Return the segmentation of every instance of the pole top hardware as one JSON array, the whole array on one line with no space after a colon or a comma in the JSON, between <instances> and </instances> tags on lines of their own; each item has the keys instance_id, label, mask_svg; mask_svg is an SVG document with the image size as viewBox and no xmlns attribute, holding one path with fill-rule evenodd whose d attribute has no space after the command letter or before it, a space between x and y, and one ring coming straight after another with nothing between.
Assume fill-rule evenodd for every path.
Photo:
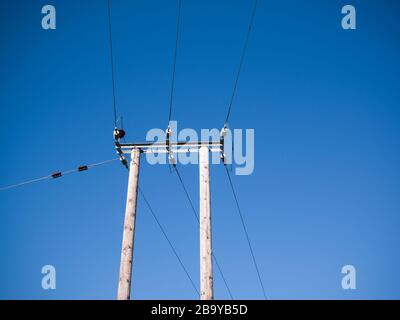
<instances>
[{"instance_id":1,"label":"pole top hardware","mask_svg":"<svg viewBox=\"0 0 400 320\"><path fill-rule=\"evenodd\" d=\"M120 139L124 138L126 134L125 130L121 129L115 128L113 132L114 139L115 141L119 141Z\"/></svg>"},{"instance_id":2,"label":"pole top hardware","mask_svg":"<svg viewBox=\"0 0 400 320\"><path fill-rule=\"evenodd\" d=\"M120 143L120 139L124 138L126 134L125 130L121 129L115 128L113 132L114 140L116 151L116 152L119 156L121 162L123 166L127 168L129 171L129 168L127 160L122 151Z\"/></svg>"},{"instance_id":3,"label":"pole top hardware","mask_svg":"<svg viewBox=\"0 0 400 320\"><path fill-rule=\"evenodd\" d=\"M170 164L172 164L174 166L176 165L176 161L171 150L170 145L171 147L170 140L170 136L172 132L172 130L169 125L166 130L166 149L168 153L168 157Z\"/></svg>"},{"instance_id":4,"label":"pole top hardware","mask_svg":"<svg viewBox=\"0 0 400 320\"><path fill-rule=\"evenodd\" d=\"M169 143L163 142L153 142L131 143L119 143L118 146L121 150L123 154L131 154L132 150L136 148L140 149L142 153L174 153L193 152L197 152L201 146L208 146L211 152L221 152L221 146L222 146L220 141L186 141L170 142Z\"/></svg>"},{"instance_id":5,"label":"pole top hardware","mask_svg":"<svg viewBox=\"0 0 400 320\"><path fill-rule=\"evenodd\" d=\"M225 165L226 156L225 149L225 138L227 134L228 130L228 127L226 123L225 123L223 128L221 129L220 134L221 153L220 157Z\"/></svg>"}]
</instances>

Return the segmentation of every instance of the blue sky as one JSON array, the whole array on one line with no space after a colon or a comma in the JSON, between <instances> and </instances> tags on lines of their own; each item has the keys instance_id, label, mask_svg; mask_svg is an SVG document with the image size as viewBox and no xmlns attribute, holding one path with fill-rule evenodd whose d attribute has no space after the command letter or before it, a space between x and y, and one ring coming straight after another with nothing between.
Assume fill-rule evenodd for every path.
<instances>
[{"instance_id":1,"label":"blue sky","mask_svg":"<svg viewBox=\"0 0 400 320\"><path fill-rule=\"evenodd\" d=\"M230 120L231 128L255 128L255 172L250 176L235 176L234 180L268 297L272 299L324 299L399 298L400 279L399 234L400 185L399 36L400 31L399 6L396 1L273 1L261 0ZM0 51L0 140L1 146L0 185L5 185L90 163L114 157L111 79L109 56L106 1L6 1L1 2L0 18L2 47ZM0 193L0 299L114 299L116 295L127 181L126 171L117 162L93 170ZM181 37L176 72L176 91L173 116L180 128L220 128L223 124L251 8L251 1L205 1L183 0ZM149 128L166 128L176 17L176 1L132 1L112 0L117 105L124 118L128 141L143 141ZM197 297L143 202L139 198L134 259L132 299L193 299ZM262 295L222 165L211 167L213 246L235 298L261 299ZM140 184L196 283L199 278L199 244L198 228L175 175L165 166L150 166L143 161ZM198 205L198 166L181 166L180 171L194 201ZM341 7L352 3L357 9L357 30L345 32L341 27ZM46 4L54 4L57 11L57 30L41 30L41 7ZM341 289L341 266L353 264L357 271L357 290L348 291ZM41 288L41 267L47 264L55 265L57 272L57 289L46 291ZM215 298L229 298L219 274L215 271Z\"/></svg>"}]
</instances>

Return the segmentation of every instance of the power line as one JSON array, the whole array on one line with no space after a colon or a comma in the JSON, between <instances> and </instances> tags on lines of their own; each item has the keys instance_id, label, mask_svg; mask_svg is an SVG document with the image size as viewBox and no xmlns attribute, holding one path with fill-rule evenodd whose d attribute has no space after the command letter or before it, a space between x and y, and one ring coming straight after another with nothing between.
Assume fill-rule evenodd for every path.
<instances>
[{"instance_id":1,"label":"power line","mask_svg":"<svg viewBox=\"0 0 400 320\"><path fill-rule=\"evenodd\" d=\"M174 246L167 235L164 229L156 215L147 199L144 194L141 188L139 187L138 189L148 208L156 222L164 237L167 241L173 252L175 256L178 260L180 264L191 284L193 288L199 296L199 292L192 279L183 263L178 254Z\"/></svg>"},{"instance_id":2,"label":"power line","mask_svg":"<svg viewBox=\"0 0 400 320\"><path fill-rule=\"evenodd\" d=\"M231 112L234 99L236 94L237 88L238 83L240 76L246 53L253 25L258 3L258 0L254 0L253 8L251 14L244 43L241 54L239 64L235 78L232 92L229 103L227 114L225 120L225 126L229 119ZM224 165L225 170L228 177L239 215L243 229L245 234L252 258L263 293L264 299L267 299L264 286L261 277L258 266L251 243L238 200L229 171L226 165Z\"/></svg>"},{"instance_id":3,"label":"power line","mask_svg":"<svg viewBox=\"0 0 400 320\"><path fill-rule=\"evenodd\" d=\"M46 176L35 179L30 180L15 184L0 188L0 191L2 191L15 188L21 186L33 183L44 180L48 179L52 176L51 175L47 175L49 176Z\"/></svg>"},{"instance_id":4,"label":"power line","mask_svg":"<svg viewBox=\"0 0 400 320\"><path fill-rule=\"evenodd\" d=\"M117 127L117 112L116 104L115 83L115 69L114 65L113 48L112 26L111 19L111 7L110 0L108 0L108 17L109 37L109 38L110 60L112 72L112 88L113 102L114 122L114 127Z\"/></svg>"},{"instance_id":5,"label":"power line","mask_svg":"<svg viewBox=\"0 0 400 320\"><path fill-rule=\"evenodd\" d=\"M256 11L258 0L254 0L254 5L249 23L245 40L241 55L238 69L235 77L233 89L229 104L227 115L225 121L225 125L228 121L230 116L234 98L236 93L238 82L246 53L251 32ZM178 9L176 30L175 45L173 57L173 63L169 102L168 125L171 119L175 86L175 79L177 55L180 31L181 9L181 0L178 0ZM139 186L139 191L163 235L167 241L194 289L198 295L199 293L193 281L174 247L147 199ZM110 57L112 72L112 88L113 100L114 122L115 128L117 124L117 113L115 87L115 71L113 55L113 49L110 0L108 1L109 42L110 48ZM242 223L253 260L265 299L266 299L266 295L258 267L243 218L229 172L226 166L225 167ZM175 170L198 223L199 223L199 218L178 170L176 166L174 166ZM214 254L212 254L215 262L220 272L226 287L232 299L233 297L222 271L222 270Z\"/></svg>"},{"instance_id":6,"label":"power line","mask_svg":"<svg viewBox=\"0 0 400 320\"><path fill-rule=\"evenodd\" d=\"M171 119L174 92L175 82L176 63L177 57L177 53L179 41L180 28L181 8L181 0L178 0L178 9L177 20L176 31L175 44L173 60L173 64L172 75L170 93L169 106L169 108L168 125Z\"/></svg>"},{"instance_id":7,"label":"power line","mask_svg":"<svg viewBox=\"0 0 400 320\"><path fill-rule=\"evenodd\" d=\"M194 283L183 263L178 254L175 248L170 240L155 213L140 187L137 187L148 208L151 213L164 237L167 241L173 252L180 264L191 284L196 293L199 295L199 292ZM113 100L114 122L114 126L117 127L117 110L116 105L115 82L115 71L113 55L112 27L111 22L111 15L110 0L108 0L108 16L109 36L110 58L111 65L112 71L112 88ZM179 0L178 17L175 48L174 55L173 70L171 88L170 99L169 122L171 117L172 109L173 94L174 90L175 76L176 60L179 37L180 14L181 6L181 0Z\"/></svg>"},{"instance_id":8,"label":"power line","mask_svg":"<svg viewBox=\"0 0 400 320\"><path fill-rule=\"evenodd\" d=\"M177 175L181 185L185 193L187 199L191 207L193 213L195 217L197 223L199 223L199 217L196 210L195 211L194 205L189 195L186 187L178 170L177 166L174 166L175 171Z\"/></svg>"},{"instance_id":9,"label":"power line","mask_svg":"<svg viewBox=\"0 0 400 320\"><path fill-rule=\"evenodd\" d=\"M233 183L228 169L225 165L224 167L229 180L230 185L235 201L240 218L243 229L246 236L247 241L252 258L257 274L262 290L264 297L265 301L267 299L263 283L261 277L256 259L253 250L249 237L247 229L244 220L239 204L235 189L234 188Z\"/></svg>"},{"instance_id":10,"label":"power line","mask_svg":"<svg viewBox=\"0 0 400 320\"><path fill-rule=\"evenodd\" d=\"M58 171L48 175L34 179L28 180L18 183L0 188L0 191L8 190L11 189L41 181L43 180L60 178L60 177L73 173L85 171L91 168L103 165L114 161L119 160L119 158L115 158L108 160L99 162L88 165L86 165L80 166L74 169L63 171Z\"/></svg>"},{"instance_id":11,"label":"power line","mask_svg":"<svg viewBox=\"0 0 400 320\"><path fill-rule=\"evenodd\" d=\"M120 159L118 157L113 159L107 160L77 167L76 169L72 169L64 171L60 171L38 178L29 180L15 184L0 188L0 191L2 191L15 188L40 181L50 179L54 179L59 178L66 175L78 172L86 171L92 168L107 164ZM199 293L193 281L184 265L172 243L168 237L165 231L147 199L139 186L139 191L151 213L160 229L165 238L169 244L174 254L178 260L182 268L186 274L197 294Z\"/></svg>"},{"instance_id":12,"label":"power line","mask_svg":"<svg viewBox=\"0 0 400 320\"><path fill-rule=\"evenodd\" d=\"M225 124L228 122L231 112L233 101L236 93L238 82L243 64L248 45L249 40L253 25L254 19L256 12L258 1L259 0L254 0L254 3L248 27L244 44L241 55L239 64L235 78L234 83L233 89L229 104L227 115L225 120Z\"/></svg>"},{"instance_id":13,"label":"power line","mask_svg":"<svg viewBox=\"0 0 400 320\"><path fill-rule=\"evenodd\" d=\"M186 187L181 176L177 167L178 166L174 166L175 170L181 185L186 195L186 197L190 205L196 220L198 224L200 224L199 217L196 210L195 209ZM213 258L216 265L222 278L226 288L232 300L234 299L231 291L229 287L226 279L223 273L219 263L213 252L212 254Z\"/></svg>"}]
</instances>

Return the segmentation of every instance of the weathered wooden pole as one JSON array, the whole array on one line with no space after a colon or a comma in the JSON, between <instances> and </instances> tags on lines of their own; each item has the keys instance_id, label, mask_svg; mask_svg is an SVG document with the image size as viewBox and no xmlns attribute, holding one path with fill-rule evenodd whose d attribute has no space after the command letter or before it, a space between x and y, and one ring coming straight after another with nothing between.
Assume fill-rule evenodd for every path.
<instances>
[{"instance_id":1,"label":"weathered wooden pole","mask_svg":"<svg viewBox=\"0 0 400 320\"><path fill-rule=\"evenodd\" d=\"M213 300L213 283L212 260L211 212L210 199L210 186L209 163L209 146L200 146L199 155L200 194L200 300Z\"/></svg>"},{"instance_id":2,"label":"weathered wooden pole","mask_svg":"<svg viewBox=\"0 0 400 320\"><path fill-rule=\"evenodd\" d=\"M140 151L138 148L133 148L131 154L131 161L129 173L128 187L124 225L120 265L119 281L118 288L118 293L117 300L130 300L131 282L132 266L134 242L136 216L138 185L139 173Z\"/></svg>"}]
</instances>

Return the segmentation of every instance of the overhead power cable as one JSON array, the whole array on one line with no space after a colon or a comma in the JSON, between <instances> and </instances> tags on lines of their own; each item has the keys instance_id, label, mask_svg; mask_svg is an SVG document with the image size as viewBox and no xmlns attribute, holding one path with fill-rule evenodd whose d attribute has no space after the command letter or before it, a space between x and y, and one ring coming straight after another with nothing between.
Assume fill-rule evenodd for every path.
<instances>
[{"instance_id":1,"label":"overhead power cable","mask_svg":"<svg viewBox=\"0 0 400 320\"><path fill-rule=\"evenodd\" d=\"M248 46L248 44L251 33L253 26L254 19L256 12L258 1L259 0L254 0L253 8L251 14L245 39L241 54L238 68L235 76L233 88L226 117L225 120L225 124L228 122L231 112L233 101L234 100L237 89L237 87L243 64Z\"/></svg>"},{"instance_id":2,"label":"overhead power cable","mask_svg":"<svg viewBox=\"0 0 400 320\"><path fill-rule=\"evenodd\" d=\"M229 182L235 201L237 209L241 222L247 241L252 258L257 274L258 278L263 294L265 301L267 298L266 293L264 287L261 277L259 269L255 256L250 240L249 236L244 220L242 213L237 196L236 192L234 188L232 180L228 168L224 164L224 166Z\"/></svg>"},{"instance_id":3,"label":"overhead power cable","mask_svg":"<svg viewBox=\"0 0 400 320\"><path fill-rule=\"evenodd\" d=\"M199 292L194 283L182 261L160 222L141 188L139 187L139 192L144 200L148 208L151 213L164 237L168 243L186 275L196 293L199 295ZM110 0L108 0L108 15L109 37L110 58L112 73L112 87L113 101L114 123L114 127L117 128L117 108L116 104L115 83L115 71L113 55L112 25L111 22L111 9ZM173 71L171 89L170 100L169 121L171 117L173 96L175 77L176 55L179 38L179 31L180 15L181 1L179 0L178 17L175 48L173 67ZM125 167L129 170L127 166Z\"/></svg>"},{"instance_id":4,"label":"overhead power cable","mask_svg":"<svg viewBox=\"0 0 400 320\"><path fill-rule=\"evenodd\" d=\"M114 124L115 129L117 126L117 110L116 103L115 82L115 70L113 52L113 41L112 32L111 11L111 5L110 0L107 0L108 6L108 19L109 37L109 41L110 59L112 75L112 88L113 104Z\"/></svg>"},{"instance_id":5,"label":"overhead power cable","mask_svg":"<svg viewBox=\"0 0 400 320\"><path fill-rule=\"evenodd\" d=\"M197 223L200 224L199 217L187 190L187 189L180 174L178 169L177 166L174 166L175 170L181 185L185 193L187 199L190 205ZM228 284L221 267L214 253L212 253L213 258L216 265L222 278L229 295L232 300L234 299L231 291L228 285Z\"/></svg>"},{"instance_id":6,"label":"overhead power cable","mask_svg":"<svg viewBox=\"0 0 400 320\"><path fill-rule=\"evenodd\" d=\"M181 0L178 0L178 4L177 23L176 28L175 45L173 59L173 63L172 74L170 90L169 106L168 125L170 121L172 114L173 99L174 95L175 83L175 79L176 65L177 55L179 40L180 30L181 10Z\"/></svg>"},{"instance_id":7,"label":"overhead power cable","mask_svg":"<svg viewBox=\"0 0 400 320\"><path fill-rule=\"evenodd\" d=\"M11 185L0 188L0 191L8 190L11 189L41 181L43 180L56 179L69 174L88 170L91 168L107 164L114 161L119 160L119 158L116 158L112 159L87 165L83 165L78 167L74 169L63 171L58 171L48 175L41 177L25 181Z\"/></svg>"}]
</instances>

